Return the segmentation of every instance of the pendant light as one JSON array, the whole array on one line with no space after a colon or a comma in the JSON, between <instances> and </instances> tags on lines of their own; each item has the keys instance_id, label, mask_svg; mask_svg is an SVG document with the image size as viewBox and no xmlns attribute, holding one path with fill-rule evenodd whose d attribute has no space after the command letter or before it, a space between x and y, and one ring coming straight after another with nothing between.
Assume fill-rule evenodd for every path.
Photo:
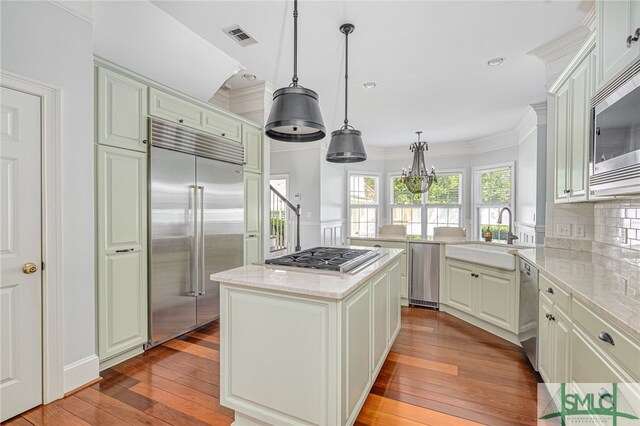
<instances>
[{"instance_id":1,"label":"pendant light","mask_svg":"<svg viewBox=\"0 0 640 426\"><path fill-rule=\"evenodd\" d=\"M297 0L294 0L294 10L293 14L294 20L294 65L292 83L288 86L274 91L272 107L265 128L266 135L272 139L287 142L312 142L324 138L326 133L318 101L318 96L316 92L298 85L297 66L297 21L298 15Z\"/></svg>"},{"instance_id":2,"label":"pendant light","mask_svg":"<svg viewBox=\"0 0 640 426\"><path fill-rule=\"evenodd\" d=\"M437 180L435 169L433 164L429 173L425 165L424 152L428 150L428 142L420 140L421 131L415 131L418 136L418 141L411 144L410 147L410 151L413 152L413 162L410 168L403 168L402 173L402 179L408 190L412 193L417 194L426 192Z\"/></svg>"},{"instance_id":3,"label":"pendant light","mask_svg":"<svg viewBox=\"0 0 640 426\"><path fill-rule=\"evenodd\" d=\"M348 23L340 26L340 30L345 36L345 115L344 124L341 129L332 132L330 142L326 156L326 161L337 163L352 163L365 161L367 156L361 136L363 134L348 124L348 119L347 115L348 107L348 35L354 31L354 25Z\"/></svg>"}]
</instances>

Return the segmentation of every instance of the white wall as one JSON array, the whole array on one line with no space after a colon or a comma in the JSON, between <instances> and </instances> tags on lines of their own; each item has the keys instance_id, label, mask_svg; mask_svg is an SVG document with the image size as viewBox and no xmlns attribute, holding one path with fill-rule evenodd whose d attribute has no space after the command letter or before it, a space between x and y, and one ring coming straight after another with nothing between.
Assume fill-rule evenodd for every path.
<instances>
[{"instance_id":1,"label":"white wall","mask_svg":"<svg viewBox=\"0 0 640 426\"><path fill-rule=\"evenodd\" d=\"M68 365L95 353L95 261L93 124L94 120L92 34L92 24L48 2L2 2L1 4L1 65L2 69L55 86L61 90L61 116L62 224L63 228L61 257L62 261L64 364Z\"/></svg>"}]
</instances>

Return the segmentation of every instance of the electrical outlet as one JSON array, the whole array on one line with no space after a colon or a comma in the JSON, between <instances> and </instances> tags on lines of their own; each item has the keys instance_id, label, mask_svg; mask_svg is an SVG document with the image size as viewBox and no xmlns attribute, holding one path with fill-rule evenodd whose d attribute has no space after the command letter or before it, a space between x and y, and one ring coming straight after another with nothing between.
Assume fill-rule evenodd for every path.
<instances>
[{"instance_id":1,"label":"electrical outlet","mask_svg":"<svg viewBox=\"0 0 640 426\"><path fill-rule=\"evenodd\" d=\"M570 237L571 235L571 225L569 224L557 224L557 231L556 229L557 236L563 236Z\"/></svg>"},{"instance_id":2,"label":"electrical outlet","mask_svg":"<svg viewBox=\"0 0 640 426\"><path fill-rule=\"evenodd\" d=\"M620 244L627 244L627 229L625 228L620 228L619 231Z\"/></svg>"},{"instance_id":3,"label":"electrical outlet","mask_svg":"<svg viewBox=\"0 0 640 426\"><path fill-rule=\"evenodd\" d=\"M585 225L581 224L579 224L575 226L575 236L578 238L584 238L585 236Z\"/></svg>"},{"instance_id":4,"label":"electrical outlet","mask_svg":"<svg viewBox=\"0 0 640 426\"><path fill-rule=\"evenodd\" d=\"M293 198L295 199L293 200L300 201L302 199L302 195L300 193L296 193Z\"/></svg>"}]
</instances>

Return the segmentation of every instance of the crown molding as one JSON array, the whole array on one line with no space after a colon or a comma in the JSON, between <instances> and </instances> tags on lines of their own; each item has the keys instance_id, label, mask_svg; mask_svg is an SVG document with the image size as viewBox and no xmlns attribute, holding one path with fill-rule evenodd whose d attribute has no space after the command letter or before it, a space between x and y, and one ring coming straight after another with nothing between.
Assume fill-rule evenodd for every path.
<instances>
[{"instance_id":1,"label":"crown molding","mask_svg":"<svg viewBox=\"0 0 640 426\"><path fill-rule=\"evenodd\" d=\"M91 13L85 10L83 12L82 8L76 7L79 5L86 4L90 5L89 9L92 11L93 7L91 1L60 1L48 0L49 3L88 23L92 24L94 23L94 19Z\"/></svg>"},{"instance_id":2,"label":"crown molding","mask_svg":"<svg viewBox=\"0 0 640 426\"><path fill-rule=\"evenodd\" d=\"M535 112L537 116L537 124L538 126L543 125L547 125L547 103L548 102L544 101L539 103L529 105L531 106L531 107Z\"/></svg>"},{"instance_id":3,"label":"crown molding","mask_svg":"<svg viewBox=\"0 0 640 426\"><path fill-rule=\"evenodd\" d=\"M582 26L583 26L587 28L592 32L594 32L596 28L596 11L595 2L594 4L589 11L585 17L582 22Z\"/></svg>"},{"instance_id":4,"label":"crown molding","mask_svg":"<svg viewBox=\"0 0 640 426\"><path fill-rule=\"evenodd\" d=\"M570 76L582 61L590 54L596 43L596 32L588 34L589 35L580 48L577 53L562 72L549 89L548 93L554 95L563 83L568 80Z\"/></svg>"},{"instance_id":5,"label":"crown molding","mask_svg":"<svg viewBox=\"0 0 640 426\"><path fill-rule=\"evenodd\" d=\"M580 48L589 36L591 32L587 27L580 25L572 30L554 39L535 48L527 53L540 59L547 65L566 56L575 54Z\"/></svg>"}]
</instances>

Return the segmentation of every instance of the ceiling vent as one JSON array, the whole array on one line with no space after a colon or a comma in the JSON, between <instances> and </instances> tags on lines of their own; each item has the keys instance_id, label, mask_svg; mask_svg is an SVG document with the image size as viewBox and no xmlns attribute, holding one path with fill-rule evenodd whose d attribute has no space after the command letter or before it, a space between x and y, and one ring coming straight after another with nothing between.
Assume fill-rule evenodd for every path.
<instances>
[{"instance_id":1,"label":"ceiling vent","mask_svg":"<svg viewBox=\"0 0 640 426\"><path fill-rule=\"evenodd\" d=\"M238 25L234 25L223 29L223 31L239 44L244 47L254 44L258 43L258 41L250 35Z\"/></svg>"}]
</instances>

